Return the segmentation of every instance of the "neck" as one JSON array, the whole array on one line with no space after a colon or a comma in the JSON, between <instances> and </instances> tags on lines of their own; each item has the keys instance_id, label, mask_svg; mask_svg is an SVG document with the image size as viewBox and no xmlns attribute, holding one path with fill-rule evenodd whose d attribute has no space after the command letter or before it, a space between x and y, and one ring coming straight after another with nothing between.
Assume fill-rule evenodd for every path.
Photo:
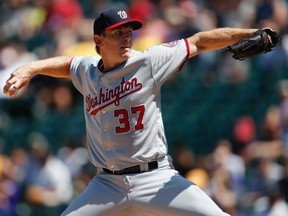
<instances>
[{"instance_id":1,"label":"neck","mask_svg":"<svg viewBox=\"0 0 288 216\"><path fill-rule=\"evenodd\" d=\"M113 55L110 54L106 55L105 53L101 53L101 58L102 58L100 63L101 69L104 72L110 71L116 68L122 64L126 61L127 61L128 57L123 57L125 56L119 57L114 57L113 59Z\"/></svg>"},{"instance_id":2,"label":"neck","mask_svg":"<svg viewBox=\"0 0 288 216\"><path fill-rule=\"evenodd\" d=\"M105 61L103 58L99 61L98 66L98 67L101 71L101 72L105 73L114 69L118 67L126 61L127 60L124 60L120 62L121 61L117 62L113 62L107 61L109 62Z\"/></svg>"}]
</instances>

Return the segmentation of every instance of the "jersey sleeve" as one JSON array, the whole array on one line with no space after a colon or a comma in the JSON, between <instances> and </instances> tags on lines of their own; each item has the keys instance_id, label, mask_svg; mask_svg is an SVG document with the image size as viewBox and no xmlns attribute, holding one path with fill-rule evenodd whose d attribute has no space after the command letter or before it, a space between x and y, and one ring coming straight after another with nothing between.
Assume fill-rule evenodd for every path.
<instances>
[{"instance_id":1,"label":"jersey sleeve","mask_svg":"<svg viewBox=\"0 0 288 216\"><path fill-rule=\"evenodd\" d=\"M181 39L183 40L177 40L169 43L161 44L152 47L148 50L147 51L149 55L151 64L152 71L155 81L156 79L157 84L161 84L170 77L170 75L177 71L180 71L187 60L189 56L189 50L188 43L186 39Z\"/></svg>"},{"instance_id":2,"label":"jersey sleeve","mask_svg":"<svg viewBox=\"0 0 288 216\"><path fill-rule=\"evenodd\" d=\"M92 65L95 65L98 61L97 57L80 56L76 56L78 57L74 57L71 61L70 68L70 74L72 82L76 89L82 94L83 94L83 86L85 86L85 83L87 79L84 78L87 77L90 69Z\"/></svg>"}]
</instances>

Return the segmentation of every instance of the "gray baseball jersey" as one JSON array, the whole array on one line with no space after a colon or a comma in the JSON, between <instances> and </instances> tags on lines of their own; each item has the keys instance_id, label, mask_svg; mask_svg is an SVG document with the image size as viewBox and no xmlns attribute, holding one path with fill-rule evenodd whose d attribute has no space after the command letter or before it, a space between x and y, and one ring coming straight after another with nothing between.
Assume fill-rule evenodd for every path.
<instances>
[{"instance_id":1,"label":"gray baseball jersey","mask_svg":"<svg viewBox=\"0 0 288 216\"><path fill-rule=\"evenodd\" d=\"M71 63L71 76L75 87L84 95L85 113L89 153L89 157L92 163L97 167L103 167L112 170L118 170L144 162L152 161L153 159L162 157L167 154L167 144L164 132L162 117L160 99L161 101L160 91L161 85L184 63L188 56L186 41L184 39L161 45L157 45L152 47L144 52L132 51L131 56L127 61L115 69L106 73L102 73L98 66L100 58L96 56L86 57L75 57Z\"/></svg>"},{"instance_id":2,"label":"gray baseball jersey","mask_svg":"<svg viewBox=\"0 0 288 216\"><path fill-rule=\"evenodd\" d=\"M68 207L62 214L72 216L113 216L117 215L150 216L160 215L171 216L188 216L192 215L213 216L228 216L203 191L194 184L181 176L174 170L171 158L167 153L167 142L165 136L162 119L160 90L162 85L172 74L183 66L189 55L187 40L183 39L170 43L154 46L144 52L132 51L130 58L117 68L105 73L101 72L101 61L99 57L74 57L71 63L71 79L75 86L84 95L84 110L86 123L89 153L89 157L92 163L101 170L93 179L87 187ZM157 159L158 168L138 173L117 175L104 172L103 168L115 171L136 165L144 166Z\"/></svg>"}]
</instances>

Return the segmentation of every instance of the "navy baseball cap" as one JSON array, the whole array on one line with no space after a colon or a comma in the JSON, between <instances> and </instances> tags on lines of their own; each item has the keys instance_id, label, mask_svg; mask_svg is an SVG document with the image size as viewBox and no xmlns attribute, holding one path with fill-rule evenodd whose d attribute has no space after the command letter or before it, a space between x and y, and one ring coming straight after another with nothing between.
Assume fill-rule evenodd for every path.
<instances>
[{"instance_id":1,"label":"navy baseball cap","mask_svg":"<svg viewBox=\"0 0 288 216\"><path fill-rule=\"evenodd\" d=\"M112 29L119 26L128 23L132 24L131 25L133 30L136 30L142 27L142 22L138 20L132 19L128 16L127 12L123 9L119 9L113 8L114 9L109 9L105 11L104 11L95 19L93 27L94 35L99 34L105 30Z\"/></svg>"}]
</instances>

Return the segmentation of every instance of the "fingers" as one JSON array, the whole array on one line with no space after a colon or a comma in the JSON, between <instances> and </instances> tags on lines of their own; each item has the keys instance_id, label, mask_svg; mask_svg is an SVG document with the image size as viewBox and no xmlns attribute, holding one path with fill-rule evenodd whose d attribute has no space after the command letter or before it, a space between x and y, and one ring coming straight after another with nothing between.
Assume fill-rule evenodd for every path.
<instances>
[{"instance_id":1,"label":"fingers","mask_svg":"<svg viewBox=\"0 0 288 216\"><path fill-rule=\"evenodd\" d=\"M12 97L15 96L16 96L17 92L18 94L18 89L16 88L14 84L13 84L9 87L8 91L8 95Z\"/></svg>"},{"instance_id":2,"label":"fingers","mask_svg":"<svg viewBox=\"0 0 288 216\"><path fill-rule=\"evenodd\" d=\"M3 89L3 93L11 97L13 97L17 95L19 91L19 90L28 85L29 82L32 76L32 75L29 69L30 67L26 65L23 65L12 72L9 79L7 80L5 85Z\"/></svg>"},{"instance_id":3,"label":"fingers","mask_svg":"<svg viewBox=\"0 0 288 216\"><path fill-rule=\"evenodd\" d=\"M12 97L16 96L16 95L18 92L18 88L15 87L15 84L10 85L6 83L6 85L5 85L3 90L4 94L6 94L8 96Z\"/></svg>"},{"instance_id":4,"label":"fingers","mask_svg":"<svg viewBox=\"0 0 288 216\"><path fill-rule=\"evenodd\" d=\"M16 96L20 88L19 82L16 81L15 77L12 77L11 75L10 79L8 79L3 89L4 94L8 95L8 96L12 97Z\"/></svg>"}]
</instances>

